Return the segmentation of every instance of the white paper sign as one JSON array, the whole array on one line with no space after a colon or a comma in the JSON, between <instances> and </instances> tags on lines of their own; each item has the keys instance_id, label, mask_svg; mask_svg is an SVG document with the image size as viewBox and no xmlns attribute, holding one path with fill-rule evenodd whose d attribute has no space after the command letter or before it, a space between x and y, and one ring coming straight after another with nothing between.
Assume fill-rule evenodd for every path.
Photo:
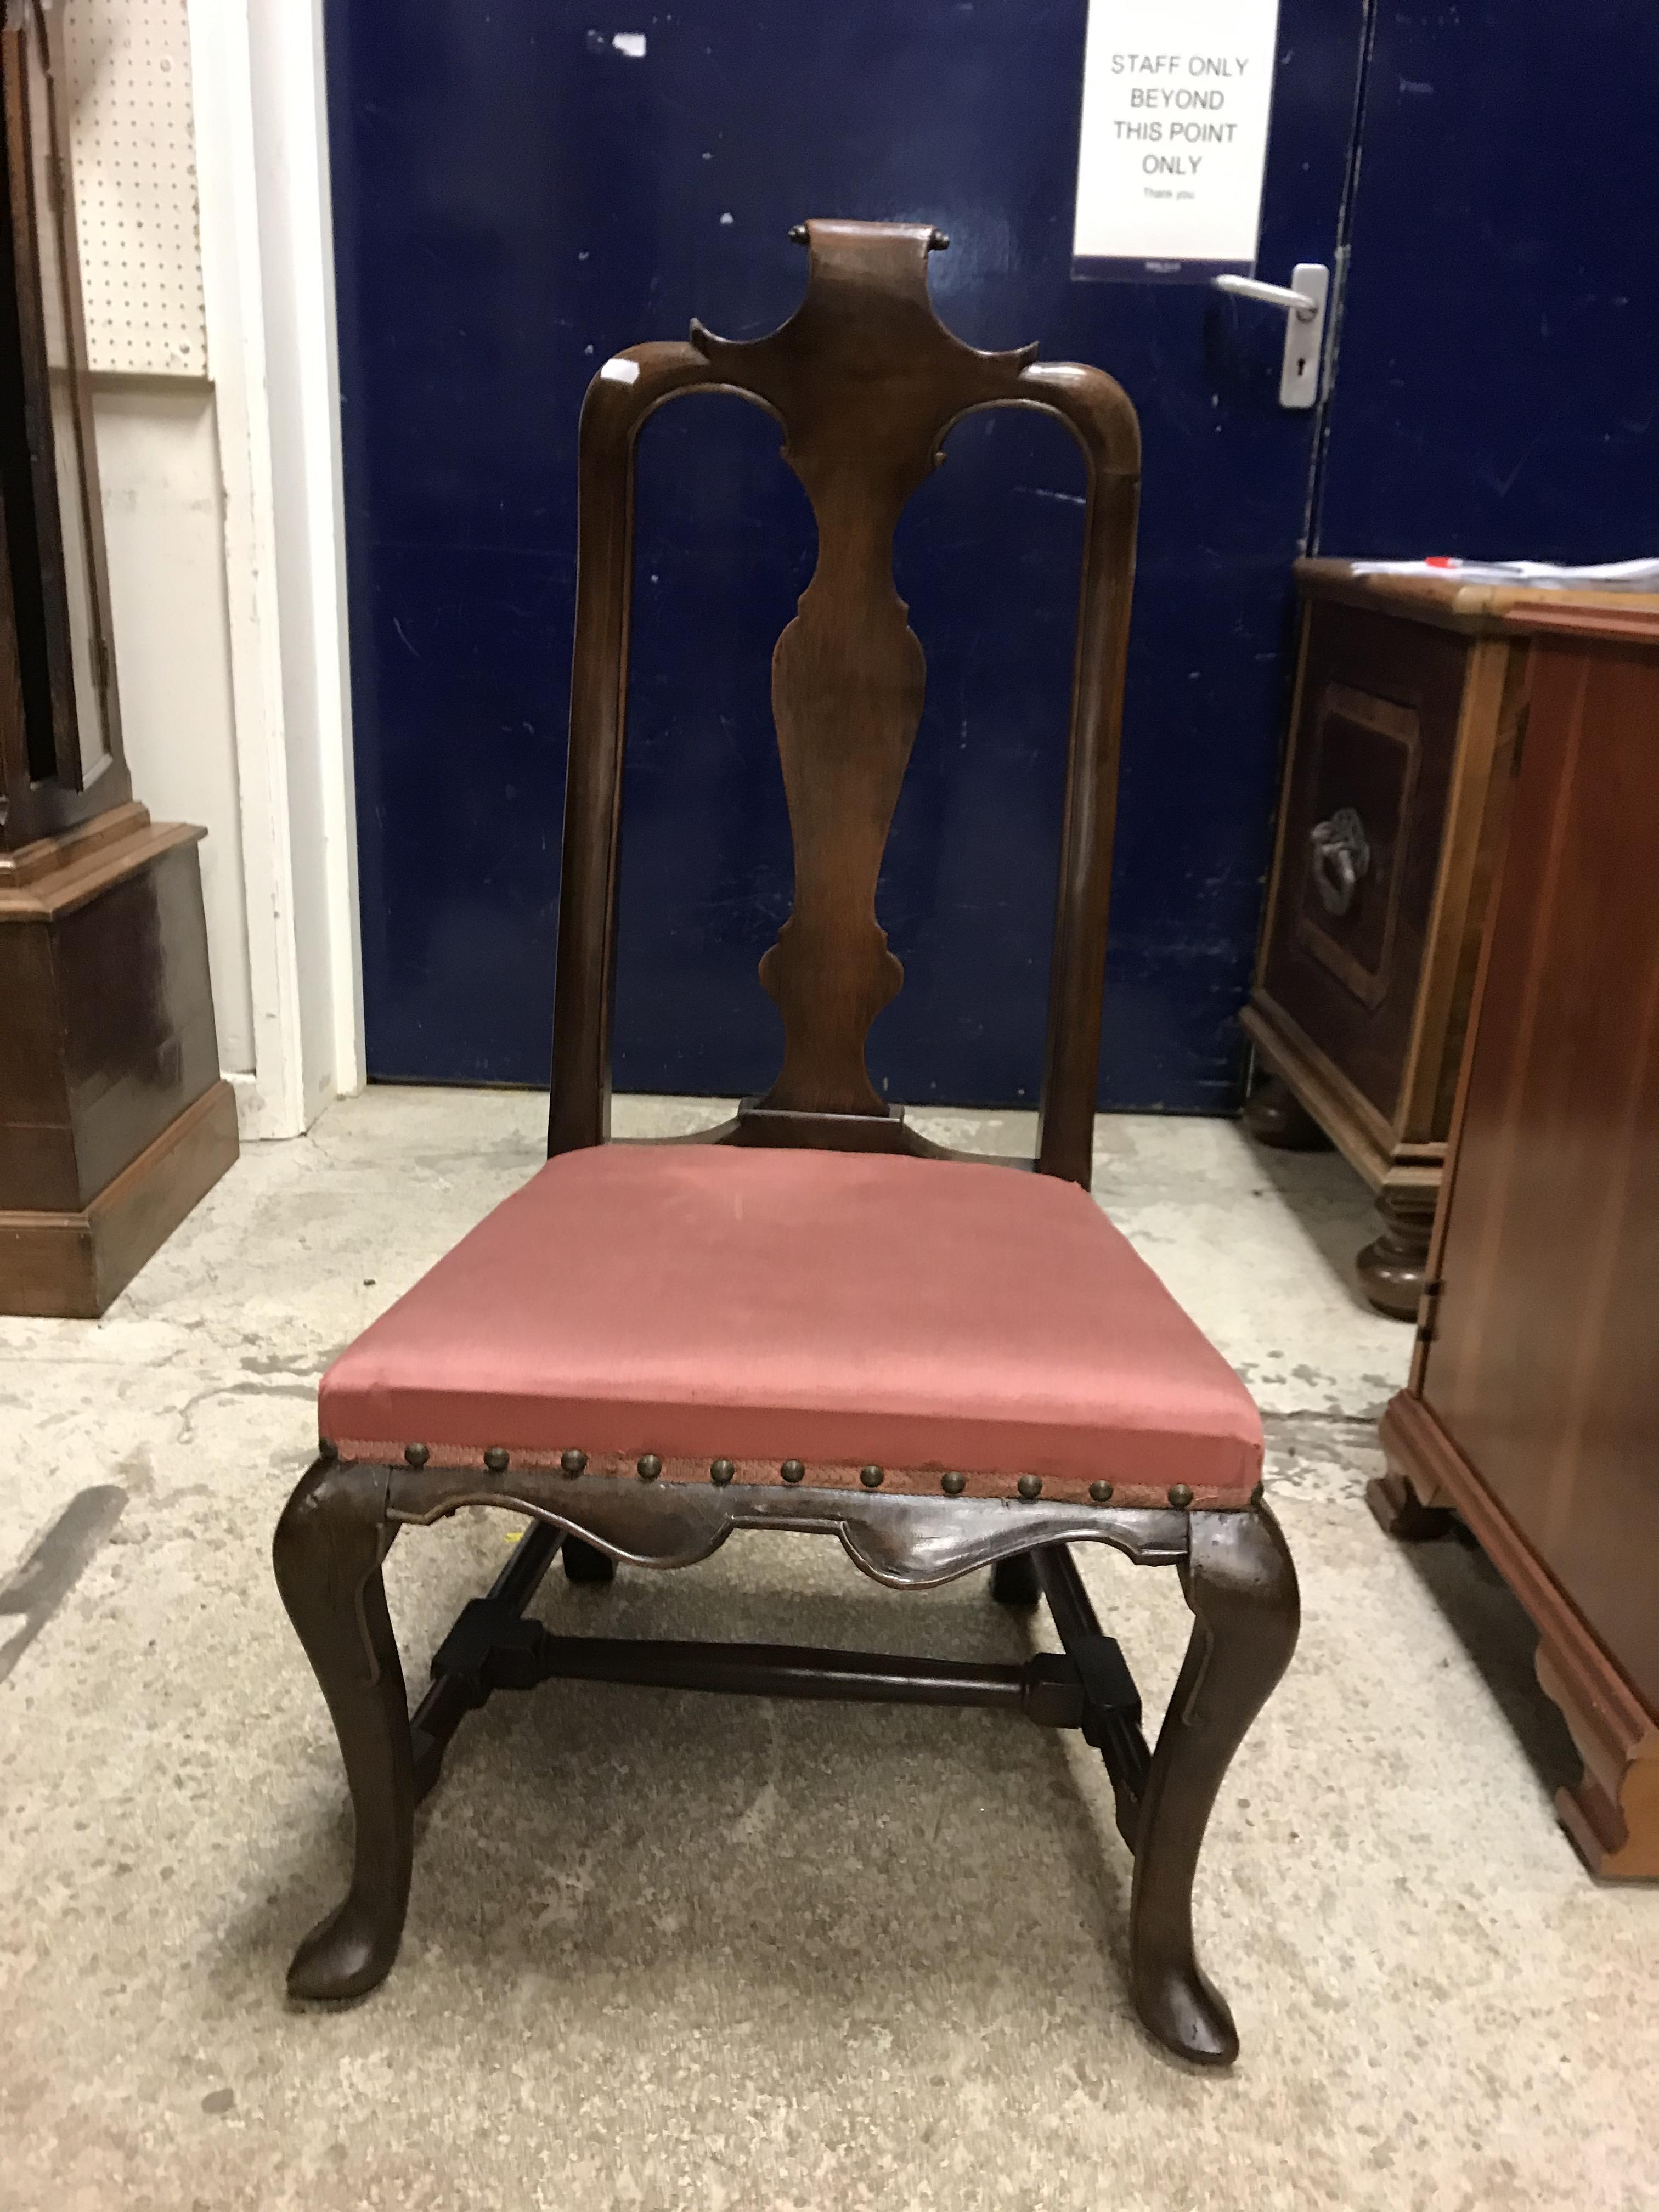
<instances>
[{"instance_id":1,"label":"white paper sign","mask_svg":"<svg viewBox=\"0 0 1659 2212\"><path fill-rule=\"evenodd\" d=\"M1073 252L1074 276L1202 283L1219 271L1254 269L1274 68L1278 0L1090 0Z\"/></svg>"}]
</instances>

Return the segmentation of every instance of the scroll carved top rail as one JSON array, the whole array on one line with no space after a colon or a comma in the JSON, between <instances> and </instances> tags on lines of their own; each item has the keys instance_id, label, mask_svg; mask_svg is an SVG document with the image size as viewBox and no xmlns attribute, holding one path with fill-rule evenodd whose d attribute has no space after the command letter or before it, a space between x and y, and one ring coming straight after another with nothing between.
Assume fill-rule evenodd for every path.
<instances>
[{"instance_id":1,"label":"scroll carved top rail","mask_svg":"<svg viewBox=\"0 0 1659 2212\"><path fill-rule=\"evenodd\" d=\"M937 464L944 435L960 416L987 404L1035 404L1066 420L1085 452L1090 481L1038 1166L1089 1182L1118 736L1139 467L1136 417L1120 387L1097 368L1036 363L1035 347L981 353L939 323L928 295L926 260L939 238L927 226L810 222L808 288L800 306L779 330L758 342L726 342L694 322L689 343L640 345L605 363L590 387L581 428L578 600L556 992L550 1152L604 1141L606 1125L631 562L632 456L639 428L658 404L687 389L735 391L769 408L784 428L783 455L809 493L817 526L817 566L773 655L772 700L796 859L793 910L759 970L784 1019L785 1060L774 1085L729 1133L744 1141L803 1141L885 1150L927 1150L873 1089L864 1057L871 1023L899 989L902 972L874 913L878 874L923 703L927 665L892 580L892 537L904 503Z\"/></svg>"}]
</instances>

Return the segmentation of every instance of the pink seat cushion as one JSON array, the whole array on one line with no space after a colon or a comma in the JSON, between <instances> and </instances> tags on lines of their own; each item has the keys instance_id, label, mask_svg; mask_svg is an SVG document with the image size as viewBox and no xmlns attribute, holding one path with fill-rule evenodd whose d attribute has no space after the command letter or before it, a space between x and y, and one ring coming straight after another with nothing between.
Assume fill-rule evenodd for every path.
<instances>
[{"instance_id":1,"label":"pink seat cushion","mask_svg":"<svg viewBox=\"0 0 1659 2212\"><path fill-rule=\"evenodd\" d=\"M553 1159L451 1251L331 1366L320 1386L321 1428L349 1458L392 1461L418 1440L436 1463L476 1463L485 1447L506 1447L516 1463L553 1464L568 1448L586 1453L592 1470L632 1474L639 1455L658 1455L667 1479L706 1480L714 1458L736 1462L739 1480L778 1480L784 1460L805 1462L810 1484L848 1484L874 1462L888 1488L938 1491L942 1470L965 1473L969 1492L1009 1494L1021 1474L1041 1477L1044 1496L1082 1499L1097 1480L1113 1484L1115 1504L1164 1504L1171 1484L1189 1485L1198 1505L1241 1503L1259 1479L1262 1447L1259 1414L1240 1381L1085 1192L1059 1180L993 1166L800 1150L613 1145Z\"/></svg>"}]
</instances>

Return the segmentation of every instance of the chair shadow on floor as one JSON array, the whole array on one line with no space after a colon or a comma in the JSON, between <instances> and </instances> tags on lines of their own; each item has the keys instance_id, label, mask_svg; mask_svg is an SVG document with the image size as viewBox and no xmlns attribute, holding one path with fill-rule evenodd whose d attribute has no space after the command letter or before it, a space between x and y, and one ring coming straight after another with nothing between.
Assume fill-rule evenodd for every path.
<instances>
[{"instance_id":1,"label":"chair shadow on floor","mask_svg":"<svg viewBox=\"0 0 1659 2212\"><path fill-rule=\"evenodd\" d=\"M1035 1960L1104 2031L1112 2013L1140 2041L1126 1988L1132 1860L1116 1836L1106 1773L1077 1771L1058 1733L996 1714L824 1703L791 1705L688 1692L551 1681L526 1694L500 1693L465 1723L416 1820L416 1876L404 1955L405 1975L429 1948L486 1980L542 1976L599 2004L638 1975L655 1996L736 1975L757 2003L779 1996L833 2009L868 2005L897 1966L920 1992L908 2004L991 2007L1030 1978ZM904 1601L865 1586L836 1547L802 1538L823 1560L761 1585L707 1568L695 1579L625 1570L608 1589L568 1589L556 1565L532 1610L561 1630L764 1639L781 1634L834 1646L1024 1659L1033 1647L1027 1615L994 1604L984 1573ZM227 1930L217 1976L228 1995L268 1988L295 1917L328 1896L351 1856L349 1811L328 1814L296 1837L282 1886ZM477 1561L460 1546L420 1595L421 1616L439 1617L476 1580ZM423 1688L425 1646L413 1627L405 1650L411 1701ZM816 1586L823 1568L846 1574L845 1590Z\"/></svg>"}]
</instances>

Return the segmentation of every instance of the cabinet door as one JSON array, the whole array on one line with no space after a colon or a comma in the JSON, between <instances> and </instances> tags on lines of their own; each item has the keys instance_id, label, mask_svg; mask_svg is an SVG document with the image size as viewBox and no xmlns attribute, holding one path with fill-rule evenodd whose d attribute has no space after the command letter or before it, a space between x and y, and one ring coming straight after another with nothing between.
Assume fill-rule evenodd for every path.
<instances>
[{"instance_id":1,"label":"cabinet door","mask_svg":"<svg viewBox=\"0 0 1659 2212\"><path fill-rule=\"evenodd\" d=\"M1422 1382L1425 1400L1638 1692L1659 1709L1659 872L1654 866L1653 823L1659 819L1659 651L1561 639L1534 647L1529 714L1451 1185L1441 1267L1443 1291Z\"/></svg>"},{"instance_id":2,"label":"cabinet door","mask_svg":"<svg viewBox=\"0 0 1659 2212\"><path fill-rule=\"evenodd\" d=\"M1388 1126L1399 1123L1458 744L1471 646L1462 635L1389 615L1314 601L1310 605L1298 719L1285 793L1282 851L1261 988L1348 1079ZM1346 857L1333 866L1332 846L1346 848ZM1411 1133L1441 1138L1444 1125Z\"/></svg>"}]
</instances>

